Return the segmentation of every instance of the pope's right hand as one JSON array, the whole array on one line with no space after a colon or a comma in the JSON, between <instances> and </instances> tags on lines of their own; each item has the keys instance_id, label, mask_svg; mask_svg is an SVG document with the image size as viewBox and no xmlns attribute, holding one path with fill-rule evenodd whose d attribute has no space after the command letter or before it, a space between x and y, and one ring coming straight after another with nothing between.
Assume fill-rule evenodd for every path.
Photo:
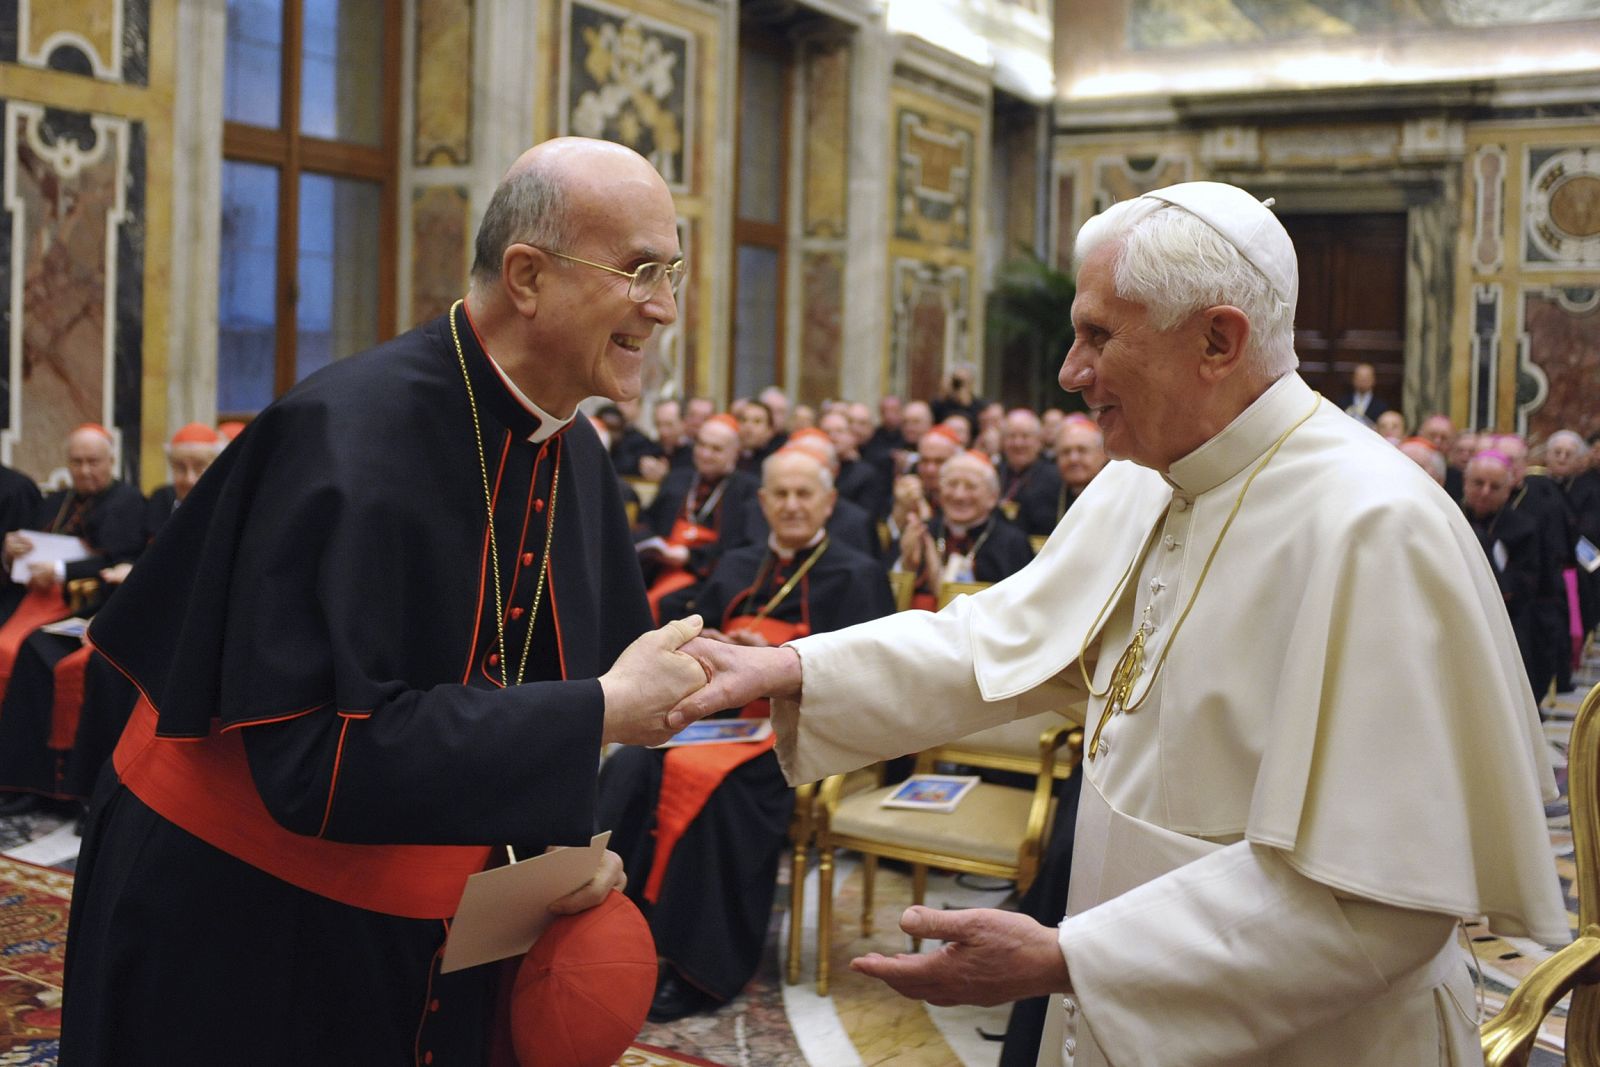
<instances>
[{"instance_id":1,"label":"pope's right hand","mask_svg":"<svg viewBox=\"0 0 1600 1067\"><path fill-rule=\"evenodd\" d=\"M702 632L700 616L690 616L641 635L623 651L611 668L599 678L605 699L603 742L651 746L666 741L682 727L666 725L666 714L685 698L706 685L708 675L698 660L678 648Z\"/></svg>"}]
</instances>

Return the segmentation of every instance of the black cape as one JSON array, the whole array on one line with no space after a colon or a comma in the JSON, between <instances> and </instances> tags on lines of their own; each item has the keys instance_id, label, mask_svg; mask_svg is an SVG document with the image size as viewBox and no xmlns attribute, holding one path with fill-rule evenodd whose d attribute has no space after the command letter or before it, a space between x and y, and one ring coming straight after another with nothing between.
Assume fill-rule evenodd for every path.
<instances>
[{"instance_id":1,"label":"black cape","mask_svg":"<svg viewBox=\"0 0 1600 1067\"><path fill-rule=\"evenodd\" d=\"M642 896L655 854L656 807L661 783L663 751L624 747L611 756L601 769L597 827L613 831L610 847L621 855L630 874L627 892L649 919L660 956L696 987L724 1002L736 996L754 973L760 961L794 797L770 751L739 766L726 777L674 847L655 905ZM775 621L798 622L807 611L812 632L829 632L893 612L892 595L884 572L875 559L833 541L803 579L769 614ZM707 627L721 627L726 613L756 614L811 553L804 549L785 567L770 566L762 588L746 596L772 555L763 545L726 552L700 594Z\"/></svg>"},{"instance_id":2,"label":"black cape","mask_svg":"<svg viewBox=\"0 0 1600 1067\"><path fill-rule=\"evenodd\" d=\"M588 843L604 709L597 676L648 623L649 614L613 469L593 430L579 418L542 448L526 441L538 423L502 385L459 308L455 316L473 387L495 509L507 649L520 660L544 553L545 513L556 510L549 585L533 626L525 684L502 690L482 479L472 411L446 317L316 373L262 413L211 467L90 631L92 639L153 699L164 737L202 736L216 719L240 727L255 784L272 816L291 830L347 842L552 845ZM438 975L435 958L447 924L377 914L316 897L197 841L121 787L95 799L74 899L63 1049L79 1062L409 1062L420 1048L445 1052L447 1062L481 1063L492 968ZM342 1027L317 1030L338 1012ZM559 455L559 493L549 483Z\"/></svg>"}]
</instances>

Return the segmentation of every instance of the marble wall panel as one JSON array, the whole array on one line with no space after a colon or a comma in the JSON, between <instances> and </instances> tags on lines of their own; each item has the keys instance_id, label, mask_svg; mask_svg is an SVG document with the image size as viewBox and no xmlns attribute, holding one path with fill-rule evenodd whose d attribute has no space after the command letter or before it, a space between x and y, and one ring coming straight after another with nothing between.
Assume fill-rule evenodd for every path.
<instances>
[{"instance_id":1,"label":"marble wall panel","mask_svg":"<svg viewBox=\"0 0 1600 1067\"><path fill-rule=\"evenodd\" d=\"M938 395L940 380L951 363L968 360L968 322L970 314L970 269L963 265L945 266L902 258L894 263L894 295L890 378L891 390L903 396L925 397Z\"/></svg>"},{"instance_id":2,"label":"marble wall panel","mask_svg":"<svg viewBox=\"0 0 1600 1067\"><path fill-rule=\"evenodd\" d=\"M1189 180L1192 164L1188 156L1156 155L1132 155L1097 159L1095 163L1094 213L1098 213L1120 201L1134 198L1154 189Z\"/></svg>"},{"instance_id":3,"label":"marble wall panel","mask_svg":"<svg viewBox=\"0 0 1600 1067\"><path fill-rule=\"evenodd\" d=\"M472 162L470 149L474 0L416 0L416 69L414 83L414 164L420 167L441 166L464 166Z\"/></svg>"},{"instance_id":4,"label":"marble wall panel","mask_svg":"<svg viewBox=\"0 0 1600 1067\"><path fill-rule=\"evenodd\" d=\"M1523 255L1525 268L1537 270L1587 270L1600 268L1600 147L1529 147L1525 162L1526 187L1523 196Z\"/></svg>"},{"instance_id":5,"label":"marble wall panel","mask_svg":"<svg viewBox=\"0 0 1600 1067\"><path fill-rule=\"evenodd\" d=\"M0 60L142 86L148 84L150 0L16 0L0 6Z\"/></svg>"},{"instance_id":6,"label":"marble wall panel","mask_svg":"<svg viewBox=\"0 0 1600 1067\"><path fill-rule=\"evenodd\" d=\"M689 192L694 187L691 166L695 128L696 37L690 30L589 0L568 0L564 10L563 57L558 106L560 132L607 139L630 146L650 160L675 192Z\"/></svg>"},{"instance_id":7,"label":"marble wall panel","mask_svg":"<svg viewBox=\"0 0 1600 1067\"><path fill-rule=\"evenodd\" d=\"M842 237L846 233L851 49L847 40L828 40L809 43L804 50L805 89L804 112L804 234L809 237Z\"/></svg>"},{"instance_id":8,"label":"marble wall panel","mask_svg":"<svg viewBox=\"0 0 1600 1067\"><path fill-rule=\"evenodd\" d=\"M841 251L807 252L803 257L802 271L804 298L800 335L801 346L798 391L799 401L814 404L824 399L839 396L842 355L845 256Z\"/></svg>"},{"instance_id":9,"label":"marble wall panel","mask_svg":"<svg viewBox=\"0 0 1600 1067\"><path fill-rule=\"evenodd\" d=\"M1410 425L1417 425L1427 414L1451 412L1452 327L1456 294L1458 223L1461 208L1459 171L1452 169L1443 172L1439 194L1407 211L1404 397L1405 414Z\"/></svg>"},{"instance_id":10,"label":"marble wall panel","mask_svg":"<svg viewBox=\"0 0 1600 1067\"><path fill-rule=\"evenodd\" d=\"M1543 380L1542 399L1537 389L1526 400L1519 380L1518 420L1531 435L1542 438L1559 429L1573 429L1586 436L1600 429L1600 288L1537 288L1523 290L1522 325L1519 343L1534 378Z\"/></svg>"},{"instance_id":11,"label":"marble wall panel","mask_svg":"<svg viewBox=\"0 0 1600 1067\"><path fill-rule=\"evenodd\" d=\"M412 201L412 284L410 322L416 324L445 313L457 298L465 293L471 254L469 229L470 195L466 186L448 185L416 189Z\"/></svg>"},{"instance_id":12,"label":"marble wall panel","mask_svg":"<svg viewBox=\"0 0 1600 1067\"><path fill-rule=\"evenodd\" d=\"M969 249L972 245L973 182L975 177L977 129L926 114L910 107L901 107L896 114L896 166L894 202L894 236L938 247Z\"/></svg>"},{"instance_id":13,"label":"marble wall panel","mask_svg":"<svg viewBox=\"0 0 1600 1067\"><path fill-rule=\"evenodd\" d=\"M113 426L122 440L139 441L143 330L145 159L143 128L128 120L11 102L5 105L4 201L12 230L0 291L14 294L8 312L14 327L6 336L11 419L3 437L3 460L39 479L61 465L61 443L70 427L89 420ZM11 338L20 334L20 349L10 351Z\"/></svg>"}]
</instances>

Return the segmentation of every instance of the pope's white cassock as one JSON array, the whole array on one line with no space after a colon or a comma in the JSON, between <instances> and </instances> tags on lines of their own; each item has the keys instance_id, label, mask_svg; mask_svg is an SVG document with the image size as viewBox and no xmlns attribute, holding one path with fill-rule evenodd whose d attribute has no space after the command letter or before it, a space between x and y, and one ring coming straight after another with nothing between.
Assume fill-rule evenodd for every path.
<instances>
[{"instance_id":1,"label":"pope's white cassock","mask_svg":"<svg viewBox=\"0 0 1600 1067\"><path fill-rule=\"evenodd\" d=\"M1556 795L1537 718L1496 582L1458 507L1401 452L1318 396L1294 373L1281 378L1223 431L1161 474L1123 461L1105 467L1026 570L935 615L916 611L793 643L803 665L802 703L774 702L778 755L791 782L809 781L1052 708L1095 728L1106 702L1084 690L1079 653L1099 694L1142 619L1149 625L1144 671L1133 686L1133 709L1105 722L1102 754L1086 762L1067 912L1059 934L1075 995L1056 999L1039 1063L1126 1067L1393 1067L1480 1063L1473 987L1455 917L1487 915L1498 932L1563 943L1570 937L1540 801Z\"/></svg>"}]
</instances>

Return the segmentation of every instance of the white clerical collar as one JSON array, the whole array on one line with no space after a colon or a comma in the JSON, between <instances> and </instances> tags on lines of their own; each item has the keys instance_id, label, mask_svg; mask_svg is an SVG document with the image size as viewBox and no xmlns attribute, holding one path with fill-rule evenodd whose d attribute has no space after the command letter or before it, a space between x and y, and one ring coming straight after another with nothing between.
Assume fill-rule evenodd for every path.
<instances>
[{"instance_id":1,"label":"white clerical collar","mask_svg":"<svg viewBox=\"0 0 1600 1067\"><path fill-rule=\"evenodd\" d=\"M773 552L781 562L789 563L799 551L812 548L819 544L826 534L826 528L824 527L818 530L809 541L798 550L792 550L781 548L774 533L769 533L768 544L769 550Z\"/></svg>"},{"instance_id":2,"label":"white clerical collar","mask_svg":"<svg viewBox=\"0 0 1600 1067\"><path fill-rule=\"evenodd\" d=\"M1220 432L1195 450L1172 464L1163 478L1178 490L1193 494L1204 493L1226 482L1262 456L1295 421L1306 415L1315 394L1296 372L1290 372L1279 379Z\"/></svg>"},{"instance_id":3,"label":"white clerical collar","mask_svg":"<svg viewBox=\"0 0 1600 1067\"><path fill-rule=\"evenodd\" d=\"M485 348L485 353L491 365L508 390L521 405L538 419L539 424L536 430L527 438L531 443L538 444L548 439L571 423L577 413L577 409L565 419L558 419L548 413L528 397L504 371L492 355Z\"/></svg>"},{"instance_id":4,"label":"white clerical collar","mask_svg":"<svg viewBox=\"0 0 1600 1067\"><path fill-rule=\"evenodd\" d=\"M1354 393L1351 406L1363 408L1372 400L1372 394L1369 390L1368 392L1358 392Z\"/></svg>"}]
</instances>

